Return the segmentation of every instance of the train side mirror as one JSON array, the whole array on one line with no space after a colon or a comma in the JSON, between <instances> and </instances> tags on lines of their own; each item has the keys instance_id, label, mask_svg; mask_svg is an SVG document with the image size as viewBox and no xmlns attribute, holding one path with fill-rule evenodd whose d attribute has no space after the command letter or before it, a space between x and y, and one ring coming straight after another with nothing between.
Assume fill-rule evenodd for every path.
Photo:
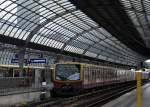
<instances>
[{"instance_id":1,"label":"train side mirror","mask_svg":"<svg viewBox=\"0 0 150 107\"><path fill-rule=\"evenodd\" d=\"M142 71L145 71L145 68L142 68Z\"/></svg>"}]
</instances>

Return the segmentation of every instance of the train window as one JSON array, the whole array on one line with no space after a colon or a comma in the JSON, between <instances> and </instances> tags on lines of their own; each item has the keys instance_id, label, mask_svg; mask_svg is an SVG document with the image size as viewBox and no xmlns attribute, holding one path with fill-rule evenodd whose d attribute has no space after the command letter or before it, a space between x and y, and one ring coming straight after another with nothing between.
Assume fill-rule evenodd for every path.
<instances>
[{"instance_id":1,"label":"train window","mask_svg":"<svg viewBox=\"0 0 150 107\"><path fill-rule=\"evenodd\" d=\"M110 78L110 69L108 69L108 81Z\"/></svg>"},{"instance_id":2,"label":"train window","mask_svg":"<svg viewBox=\"0 0 150 107\"><path fill-rule=\"evenodd\" d=\"M96 79L96 69L94 67L94 76L95 78L93 79Z\"/></svg>"},{"instance_id":3,"label":"train window","mask_svg":"<svg viewBox=\"0 0 150 107\"><path fill-rule=\"evenodd\" d=\"M109 73L107 68L105 74L106 74L106 78L108 81L108 77Z\"/></svg>"},{"instance_id":4,"label":"train window","mask_svg":"<svg viewBox=\"0 0 150 107\"><path fill-rule=\"evenodd\" d=\"M92 74L92 80L95 80L95 70L92 66L91 70Z\"/></svg>"},{"instance_id":5,"label":"train window","mask_svg":"<svg viewBox=\"0 0 150 107\"><path fill-rule=\"evenodd\" d=\"M88 70L89 82L91 79L91 75L90 68L88 68Z\"/></svg>"},{"instance_id":6,"label":"train window","mask_svg":"<svg viewBox=\"0 0 150 107\"><path fill-rule=\"evenodd\" d=\"M64 80L62 81L69 80L80 80L80 64L57 64L56 67L56 79L59 80Z\"/></svg>"},{"instance_id":7,"label":"train window","mask_svg":"<svg viewBox=\"0 0 150 107\"><path fill-rule=\"evenodd\" d=\"M108 71L107 73L108 69L105 69L104 75L105 73L105 78L107 81L108 77Z\"/></svg>"},{"instance_id":8,"label":"train window","mask_svg":"<svg viewBox=\"0 0 150 107\"><path fill-rule=\"evenodd\" d=\"M94 67L94 80L96 80L96 69Z\"/></svg>"},{"instance_id":9,"label":"train window","mask_svg":"<svg viewBox=\"0 0 150 107\"><path fill-rule=\"evenodd\" d=\"M104 75L104 71L105 69L103 67L102 72L102 80L104 81L105 76Z\"/></svg>"},{"instance_id":10,"label":"train window","mask_svg":"<svg viewBox=\"0 0 150 107\"><path fill-rule=\"evenodd\" d=\"M111 69L108 69L108 80L109 80L111 76L110 75Z\"/></svg>"},{"instance_id":11,"label":"train window","mask_svg":"<svg viewBox=\"0 0 150 107\"><path fill-rule=\"evenodd\" d=\"M112 80L113 76L113 69L110 69L110 80Z\"/></svg>"},{"instance_id":12,"label":"train window","mask_svg":"<svg viewBox=\"0 0 150 107\"><path fill-rule=\"evenodd\" d=\"M100 72L99 78L101 82L102 80L102 68L99 68L99 74Z\"/></svg>"},{"instance_id":13,"label":"train window","mask_svg":"<svg viewBox=\"0 0 150 107\"><path fill-rule=\"evenodd\" d=\"M96 77L98 80L99 76L99 71L97 67L96 69Z\"/></svg>"},{"instance_id":14,"label":"train window","mask_svg":"<svg viewBox=\"0 0 150 107\"><path fill-rule=\"evenodd\" d=\"M95 76L94 80L96 80L96 69L94 67L94 78Z\"/></svg>"},{"instance_id":15,"label":"train window","mask_svg":"<svg viewBox=\"0 0 150 107\"><path fill-rule=\"evenodd\" d=\"M107 75L108 73L107 77L109 81L110 78L110 69L107 69Z\"/></svg>"},{"instance_id":16,"label":"train window","mask_svg":"<svg viewBox=\"0 0 150 107\"><path fill-rule=\"evenodd\" d=\"M101 76L103 82L104 80L104 67L103 69L102 67L101 72L102 78Z\"/></svg>"},{"instance_id":17,"label":"train window","mask_svg":"<svg viewBox=\"0 0 150 107\"><path fill-rule=\"evenodd\" d=\"M98 68L96 68L96 79L98 79L99 75Z\"/></svg>"},{"instance_id":18,"label":"train window","mask_svg":"<svg viewBox=\"0 0 150 107\"><path fill-rule=\"evenodd\" d=\"M84 80L87 80L88 82L88 71L87 67L84 67Z\"/></svg>"},{"instance_id":19,"label":"train window","mask_svg":"<svg viewBox=\"0 0 150 107\"><path fill-rule=\"evenodd\" d=\"M100 73L98 68L96 68L97 72L97 75L96 73L98 80L99 78L99 74L100 76L99 72Z\"/></svg>"},{"instance_id":20,"label":"train window","mask_svg":"<svg viewBox=\"0 0 150 107\"><path fill-rule=\"evenodd\" d=\"M89 80L88 68L86 66L85 70L86 68L87 77L88 82Z\"/></svg>"},{"instance_id":21,"label":"train window","mask_svg":"<svg viewBox=\"0 0 150 107\"><path fill-rule=\"evenodd\" d=\"M106 72L106 68L104 68L103 71L103 79L105 82L106 78L106 74L105 76Z\"/></svg>"},{"instance_id":22,"label":"train window","mask_svg":"<svg viewBox=\"0 0 150 107\"><path fill-rule=\"evenodd\" d=\"M98 68L96 68L97 72L96 76L97 74L97 79L99 79L99 73L100 73Z\"/></svg>"}]
</instances>

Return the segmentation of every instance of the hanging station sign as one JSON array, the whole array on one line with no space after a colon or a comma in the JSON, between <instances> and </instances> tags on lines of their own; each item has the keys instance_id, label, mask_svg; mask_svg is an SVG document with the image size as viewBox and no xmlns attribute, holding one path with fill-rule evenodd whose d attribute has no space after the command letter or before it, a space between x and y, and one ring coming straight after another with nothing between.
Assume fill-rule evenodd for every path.
<instances>
[{"instance_id":1,"label":"hanging station sign","mask_svg":"<svg viewBox=\"0 0 150 107\"><path fill-rule=\"evenodd\" d=\"M33 64L35 63L46 64L46 59L42 58L34 58L27 60L28 59L24 59L24 63ZM11 58L11 63L19 63L19 58L13 58L12 60Z\"/></svg>"},{"instance_id":2,"label":"hanging station sign","mask_svg":"<svg viewBox=\"0 0 150 107\"><path fill-rule=\"evenodd\" d=\"M19 58L13 58L12 60L11 58L11 63L19 63ZM24 59L24 63L27 63L27 59Z\"/></svg>"},{"instance_id":3,"label":"hanging station sign","mask_svg":"<svg viewBox=\"0 0 150 107\"><path fill-rule=\"evenodd\" d=\"M34 59L30 59L29 62L30 63L41 63L46 64L46 59L44 58L32 58Z\"/></svg>"}]
</instances>

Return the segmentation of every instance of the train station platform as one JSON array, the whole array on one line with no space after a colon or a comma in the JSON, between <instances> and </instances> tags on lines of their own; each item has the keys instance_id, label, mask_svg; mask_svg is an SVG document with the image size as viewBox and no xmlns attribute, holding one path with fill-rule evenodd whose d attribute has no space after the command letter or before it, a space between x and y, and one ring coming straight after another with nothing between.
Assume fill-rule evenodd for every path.
<instances>
[{"instance_id":1,"label":"train station platform","mask_svg":"<svg viewBox=\"0 0 150 107\"><path fill-rule=\"evenodd\" d=\"M136 89L132 91L128 93L127 93L124 95L106 104L101 107L137 107L136 102ZM148 83L146 84L142 87L142 107L150 107L150 83Z\"/></svg>"}]
</instances>

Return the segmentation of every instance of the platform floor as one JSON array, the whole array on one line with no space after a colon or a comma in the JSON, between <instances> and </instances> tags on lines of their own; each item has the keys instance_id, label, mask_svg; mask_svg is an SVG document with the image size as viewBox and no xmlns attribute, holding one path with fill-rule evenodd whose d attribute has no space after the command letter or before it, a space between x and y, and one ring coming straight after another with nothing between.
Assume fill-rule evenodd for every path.
<instances>
[{"instance_id":1,"label":"platform floor","mask_svg":"<svg viewBox=\"0 0 150 107\"><path fill-rule=\"evenodd\" d=\"M102 106L103 107L137 107L136 104L136 90L134 90L130 92L125 94L125 95L122 96ZM142 87L142 107L150 107L150 83L148 83L146 84Z\"/></svg>"}]
</instances>

